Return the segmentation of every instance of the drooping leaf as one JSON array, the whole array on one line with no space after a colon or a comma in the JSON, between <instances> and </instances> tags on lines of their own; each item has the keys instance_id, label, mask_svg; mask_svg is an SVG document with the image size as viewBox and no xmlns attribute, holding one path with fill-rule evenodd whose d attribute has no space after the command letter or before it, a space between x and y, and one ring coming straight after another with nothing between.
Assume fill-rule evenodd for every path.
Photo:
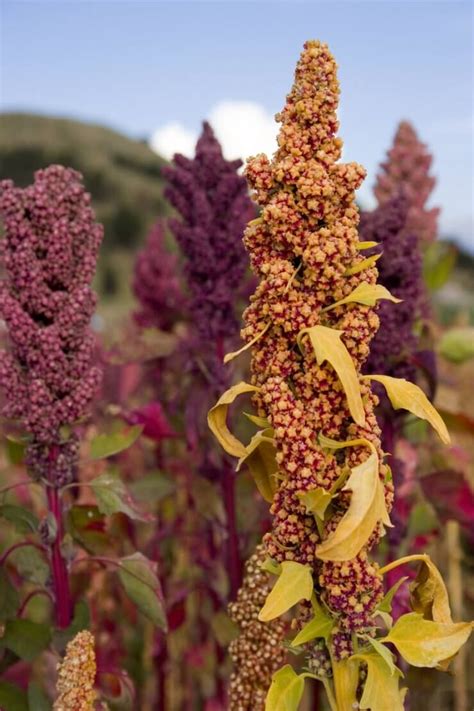
<instances>
[{"instance_id":1,"label":"drooping leaf","mask_svg":"<svg viewBox=\"0 0 474 711\"><path fill-rule=\"evenodd\" d=\"M379 477L379 463L377 455L373 453L364 462L353 469L344 489L352 491L351 501L348 509L335 529L321 544L316 547L316 554L319 559L329 561L345 561L356 557L369 538L379 521L386 525L391 525L385 504L383 486Z\"/></svg>"},{"instance_id":2,"label":"drooping leaf","mask_svg":"<svg viewBox=\"0 0 474 711\"><path fill-rule=\"evenodd\" d=\"M143 429L143 425L135 425L119 432L115 432L108 434L100 434L91 441L90 457L94 460L98 460L115 455L129 448L139 437Z\"/></svg>"},{"instance_id":3,"label":"drooping leaf","mask_svg":"<svg viewBox=\"0 0 474 711\"><path fill-rule=\"evenodd\" d=\"M127 595L135 604L141 612L157 626L166 631L167 625L163 594L160 582L155 572L153 563L140 553L136 553L121 559L118 571L119 578Z\"/></svg>"},{"instance_id":4,"label":"drooping leaf","mask_svg":"<svg viewBox=\"0 0 474 711\"><path fill-rule=\"evenodd\" d=\"M0 568L0 621L2 622L10 618L15 616L19 605L19 596L17 591L10 581L6 571L4 568Z\"/></svg>"},{"instance_id":5,"label":"drooping leaf","mask_svg":"<svg viewBox=\"0 0 474 711\"><path fill-rule=\"evenodd\" d=\"M323 638L327 641L336 621L328 615L321 607L313 617L301 630L291 642L291 647L296 647L317 638Z\"/></svg>"},{"instance_id":6,"label":"drooping leaf","mask_svg":"<svg viewBox=\"0 0 474 711\"><path fill-rule=\"evenodd\" d=\"M15 685L5 681L0 681L0 709L7 711L29 711L27 696L25 692Z\"/></svg>"},{"instance_id":7,"label":"drooping leaf","mask_svg":"<svg viewBox=\"0 0 474 711\"><path fill-rule=\"evenodd\" d=\"M353 658L350 658L339 661L333 661L332 665L333 675L333 680L338 709L348 710L356 707L356 695L359 682L359 662Z\"/></svg>"},{"instance_id":8,"label":"drooping leaf","mask_svg":"<svg viewBox=\"0 0 474 711\"><path fill-rule=\"evenodd\" d=\"M392 609L392 602L395 595L400 587L405 581L409 579L408 576L404 576L397 580L396 582L387 592L378 606L377 610L387 613L391 613Z\"/></svg>"},{"instance_id":9,"label":"drooping leaf","mask_svg":"<svg viewBox=\"0 0 474 711\"><path fill-rule=\"evenodd\" d=\"M349 276L357 274L366 269L370 268L379 260L382 255L380 254L375 254L365 259L351 267L347 269L344 275Z\"/></svg>"},{"instance_id":10,"label":"drooping leaf","mask_svg":"<svg viewBox=\"0 0 474 711\"><path fill-rule=\"evenodd\" d=\"M265 334L272 323L268 322L265 326L252 340L246 343L243 347L236 351L226 354L223 360L225 364L229 362L253 346L257 342L259 341L261 337Z\"/></svg>"},{"instance_id":11,"label":"drooping leaf","mask_svg":"<svg viewBox=\"0 0 474 711\"><path fill-rule=\"evenodd\" d=\"M302 504L306 507L306 511L322 520L324 520L326 510L332 499L332 494L321 488L318 488L307 491L298 493L298 497Z\"/></svg>"},{"instance_id":12,"label":"drooping leaf","mask_svg":"<svg viewBox=\"0 0 474 711\"><path fill-rule=\"evenodd\" d=\"M297 675L290 665L286 665L273 674L271 685L266 698L265 711L297 711L304 691L304 677Z\"/></svg>"},{"instance_id":13,"label":"drooping leaf","mask_svg":"<svg viewBox=\"0 0 474 711\"><path fill-rule=\"evenodd\" d=\"M28 686L28 690L27 694L29 711L51 711L52 706L47 697L39 685L34 682L30 682Z\"/></svg>"},{"instance_id":14,"label":"drooping leaf","mask_svg":"<svg viewBox=\"0 0 474 711\"><path fill-rule=\"evenodd\" d=\"M377 639L369 636L366 639L372 647L377 654L383 659L392 676L396 672L396 667L394 661L394 657L392 653L387 646Z\"/></svg>"},{"instance_id":15,"label":"drooping leaf","mask_svg":"<svg viewBox=\"0 0 474 711\"><path fill-rule=\"evenodd\" d=\"M440 623L423 619L421 614L415 612L403 615L396 622L388 634L382 641L393 643L399 652L408 663L417 667L438 667L444 661L454 656L465 643L469 637L472 630L473 624L469 622L453 623Z\"/></svg>"},{"instance_id":16,"label":"drooping leaf","mask_svg":"<svg viewBox=\"0 0 474 711\"><path fill-rule=\"evenodd\" d=\"M306 333L309 337L319 365L326 361L333 367L340 380L346 395L350 412L355 422L362 426L366 423L358 376L352 359L346 347L341 339L342 331L318 325L311 328L303 329L298 336L298 344L301 349L301 339Z\"/></svg>"},{"instance_id":17,"label":"drooping leaf","mask_svg":"<svg viewBox=\"0 0 474 711\"><path fill-rule=\"evenodd\" d=\"M323 311L328 311L339 306L350 303L357 303L370 306L374 306L378 300L388 300L398 304L402 300L395 297L385 287L380 284L370 284L366 282L362 282L346 297L323 309Z\"/></svg>"},{"instance_id":18,"label":"drooping leaf","mask_svg":"<svg viewBox=\"0 0 474 711\"><path fill-rule=\"evenodd\" d=\"M462 363L474 357L474 327L464 327L462 328L455 328L451 329L442 335L438 348L440 354L448 360L457 363Z\"/></svg>"},{"instance_id":19,"label":"drooping leaf","mask_svg":"<svg viewBox=\"0 0 474 711\"><path fill-rule=\"evenodd\" d=\"M220 398L214 407L208 412L208 425L216 438L227 453L240 459L246 455L246 448L230 431L227 426L227 415L229 406L233 403L236 398L242 394L258 391L259 388L244 382L240 382L226 391Z\"/></svg>"},{"instance_id":20,"label":"drooping leaf","mask_svg":"<svg viewBox=\"0 0 474 711\"><path fill-rule=\"evenodd\" d=\"M381 383L385 388L388 396L394 409L405 409L412 413L421 419L427 420L437 432L441 440L448 445L450 441L450 437L444 422L439 414L419 387L405 379L382 375L369 375L364 377Z\"/></svg>"},{"instance_id":21,"label":"drooping leaf","mask_svg":"<svg viewBox=\"0 0 474 711\"><path fill-rule=\"evenodd\" d=\"M22 534L27 534L36 532L38 528L38 519L33 513L23 507L9 504L0 505L0 516L12 523L17 531Z\"/></svg>"},{"instance_id":22,"label":"drooping leaf","mask_svg":"<svg viewBox=\"0 0 474 711\"><path fill-rule=\"evenodd\" d=\"M130 494L127 488L120 478L119 473L111 469L102 474L89 482L89 485L94 491L99 511L105 515L110 515L121 512L125 514L132 519L149 522L154 520L154 516L141 510Z\"/></svg>"},{"instance_id":23,"label":"drooping leaf","mask_svg":"<svg viewBox=\"0 0 474 711\"><path fill-rule=\"evenodd\" d=\"M278 470L278 465L276 461L276 450L273 437L273 431L269 428L258 432L253 436L250 442L245 448L246 452L245 456L241 457L237 466L237 472L245 462L248 466L259 492L266 501L272 502L277 486L277 482L275 475Z\"/></svg>"},{"instance_id":24,"label":"drooping leaf","mask_svg":"<svg viewBox=\"0 0 474 711\"><path fill-rule=\"evenodd\" d=\"M5 630L3 636L0 641L1 646L11 650L20 658L30 662L34 660L43 650L47 648L51 640L51 634L50 629L47 625L36 623L27 619L15 619L13 620L8 620L5 626Z\"/></svg>"},{"instance_id":25,"label":"drooping leaf","mask_svg":"<svg viewBox=\"0 0 474 711\"><path fill-rule=\"evenodd\" d=\"M58 629L53 632L53 643L55 648L58 653L63 653L69 641L71 641L76 635L79 632L90 627L90 614L88 605L85 600L81 600L75 605L74 609L73 618L69 626L65 629Z\"/></svg>"},{"instance_id":26,"label":"drooping leaf","mask_svg":"<svg viewBox=\"0 0 474 711\"><path fill-rule=\"evenodd\" d=\"M421 614L425 619L432 620L436 622L449 623L453 622L450 609L448 593L441 575L439 571L430 558L427 556L421 563L416 579L409 585L410 593L410 603L413 611Z\"/></svg>"},{"instance_id":27,"label":"drooping leaf","mask_svg":"<svg viewBox=\"0 0 474 711\"><path fill-rule=\"evenodd\" d=\"M265 622L271 621L283 614L300 601L310 599L313 591L313 581L310 567L293 561L285 561L281 563L281 573L274 586L267 597L266 601L258 616L259 620Z\"/></svg>"},{"instance_id":28,"label":"drooping leaf","mask_svg":"<svg viewBox=\"0 0 474 711\"><path fill-rule=\"evenodd\" d=\"M9 557L9 561L13 562L18 571L23 578L28 581L43 586L46 584L50 576L50 568L44 556L36 547L30 546L27 546L15 549Z\"/></svg>"},{"instance_id":29,"label":"drooping leaf","mask_svg":"<svg viewBox=\"0 0 474 711\"><path fill-rule=\"evenodd\" d=\"M361 699L359 705L359 709L370 709L370 711L404 711L404 706L403 699L407 690L399 688L399 682L401 674L397 668L393 674L384 660L376 651L354 655L353 659L357 659L367 664L367 675Z\"/></svg>"}]
</instances>

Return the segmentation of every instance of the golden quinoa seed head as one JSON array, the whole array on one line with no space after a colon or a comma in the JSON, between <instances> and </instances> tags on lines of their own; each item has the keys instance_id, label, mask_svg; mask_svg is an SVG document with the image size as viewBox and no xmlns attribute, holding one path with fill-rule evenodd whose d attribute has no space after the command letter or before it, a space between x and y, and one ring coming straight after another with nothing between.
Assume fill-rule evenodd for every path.
<instances>
[{"instance_id":1,"label":"golden quinoa seed head","mask_svg":"<svg viewBox=\"0 0 474 711\"><path fill-rule=\"evenodd\" d=\"M58 665L58 673L57 688L58 696L53 707L54 711L93 711L96 694L94 686L97 668L96 663L93 634L86 630L82 630L67 645L65 657Z\"/></svg>"},{"instance_id":2,"label":"golden quinoa seed head","mask_svg":"<svg viewBox=\"0 0 474 711\"><path fill-rule=\"evenodd\" d=\"M347 296L362 282L375 284L379 273L372 263L353 270L366 259L358 248L359 215L354 194L366 175L363 167L355 163L338 163L343 143L337 136L339 87L336 64L326 44L311 40L305 44L285 106L276 119L281 123L277 150L271 160L262 154L250 159L245 172L262 216L248 225L244 238L253 269L260 281L244 315L243 339L250 341L271 323L252 348L252 383L261 387L253 400L259 415L268 419L274 431L280 477L271 508L273 524L264 541L268 555L280 563L288 559L312 566L317 592L333 612L340 633L332 652L347 654L352 632L371 632L371 616L382 595L381 576L366 554L380 537L380 526L356 559L345 564L318 561L315 548L337 525L350 504L350 495L343 493L335 501L334 512L319 532L314 517L308 515L299 495L319 487L329 490L343 473L368 458L368 448L352 447L329 453L318 445L318 434L342 441L361 437L371 441L383 463L379 429L374 413L377 401L368 384L360 380L366 425L357 425L351 417L345 393L337 374L327 362L318 366L312 346L304 341L302 355L296 344L300 330L318 325L338 329L359 374L369 354L370 342L380 325L375 308L351 302L327 311L322 310ZM391 484L385 483L385 499L390 509L394 493ZM386 466L381 463L380 479L385 480Z\"/></svg>"}]
</instances>

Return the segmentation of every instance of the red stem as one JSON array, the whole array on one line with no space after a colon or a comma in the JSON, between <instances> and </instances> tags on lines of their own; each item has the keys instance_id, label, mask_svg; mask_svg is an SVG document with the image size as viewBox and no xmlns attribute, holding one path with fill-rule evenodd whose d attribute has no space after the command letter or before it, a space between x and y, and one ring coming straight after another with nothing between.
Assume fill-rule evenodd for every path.
<instances>
[{"instance_id":1,"label":"red stem","mask_svg":"<svg viewBox=\"0 0 474 711\"><path fill-rule=\"evenodd\" d=\"M26 541L21 541L14 544L6 550L0 558L0 566L4 565L6 560L11 553L20 548L28 546L31 546L36 548L42 552L44 552L44 548L39 544L28 540L24 540Z\"/></svg>"},{"instance_id":2,"label":"red stem","mask_svg":"<svg viewBox=\"0 0 474 711\"><path fill-rule=\"evenodd\" d=\"M51 546L50 552L53 581L53 587L56 605L56 624L61 629L67 628L71 622L72 618L72 604L69 583L69 577L66 562L61 551L61 543L64 533L63 522L62 501L57 488L48 487L47 491L47 495L49 510L56 520L57 528L55 539Z\"/></svg>"},{"instance_id":3,"label":"red stem","mask_svg":"<svg viewBox=\"0 0 474 711\"><path fill-rule=\"evenodd\" d=\"M232 467L227 462L224 464L223 475L221 479L224 507L226 513L227 531L227 538L226 542L227 552L227 566L229 578L230 590L230 599L235 600L241 583L241 564L239 550L239 544L235 508L235 483L236 475Z\"/></svg>"}]
</instances>

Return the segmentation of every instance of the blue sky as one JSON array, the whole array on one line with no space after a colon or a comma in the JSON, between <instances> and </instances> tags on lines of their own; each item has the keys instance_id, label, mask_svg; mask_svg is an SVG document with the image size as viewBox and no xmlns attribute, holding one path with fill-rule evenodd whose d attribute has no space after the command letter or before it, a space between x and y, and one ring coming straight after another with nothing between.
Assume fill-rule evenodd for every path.
<instances>
[{"instance_id":1,"label":"blue sky","mask_svg":"<svg viewBox=\"0 0 474 711\"><path fill-rule=\"evenodd\" d=\"M357 160L370 171L359 198L369 206L376 168L389 145L399 119L409 118L435 154L434 171L439 181L431 203L442 205L442 229L445 234L456 234L474 250L472 216L473 193L472 80L473 5L469 2L400 0L308 2L286 1L227 2L93 1L64 0L27 2L3 0L1 15L1 98L3 110L22 110L74 117L105 124L136 137L150 136L159 128L171 124L191 136L198 131L201 120L215 113L224 102L252 104L267 118L280 109L291 83L294 67L305 38L318 38L328 42L339 64L342 93L340 116L345 160ZM252 123L242 133L251 132Z\"/></svg>"}]
</instances>

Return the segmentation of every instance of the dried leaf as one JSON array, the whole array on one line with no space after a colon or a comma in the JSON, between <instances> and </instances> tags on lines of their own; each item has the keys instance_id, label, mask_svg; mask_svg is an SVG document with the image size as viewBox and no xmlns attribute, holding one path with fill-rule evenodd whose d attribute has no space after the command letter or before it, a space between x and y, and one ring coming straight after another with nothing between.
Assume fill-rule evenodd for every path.
<instances>
[{"instance_id":1,"label":"dried leaf","mask_svg":"<svg viewBox=\"0 0 474 711\"><path fill-rule=\"evenodd\" d=\"M362 282L346 297L323 309L323 311L328 311L341 305L354 302L370 306L374 306L378 300L388 300L398 304L402 300L395 297L385 287L380 284L371 284L364 282Z\"/></svg>"},{"instance_id":2,"label":"dried leaf","mask_svg":"<svg viewBox=\"0 0 474 711\"><path fill-rule=\"evenodd\" d=\"M413 611L421 614L426 619L444 623L453 623L452 619L447 589L439 571L430 558L427 556L421 563L419 571L415 580L409 585L410 593L410 601Z\"/></svg>"},{"instance_id":3,"label":"dried leaf","mask_svg":"<svg viewBox=\"0 0 474 711\"><path fill-rule=\"evenodd\" d=\"M382 484L379 477L379 463L376 454L372 454L364 462L353 469L344 489L352 491L351 501L348 509L334 531L316 549L316 554L319 559L330 561L345 561L356 557L369 538L378 522L382 521L385 525L391 525L386 508Z\"/></svg>"},{"instance_id":4,"label":"dried leaf","mask_svg":"<svg viewBox=\"0 0 474 711\"><path fill-rule=\"evenodd\" d=\"M253 477L259 492L266 501L271 502L278 486L275 476L278 470L278 465L276 461L276 450L273 437L273 430L268 428L255 434L245 449L246 453L239 461L237 467L237 472L241 467L243 463L247 464Z\"/></svg>"},{"instance_id":5,"label":"dried leaf","mask_svg":"<svg viewBox=\"0 0 474 711\"><path fill-rule=\"evenodd\" d=\"M281 573L274 586L267 597L266 601L257 618L263 622L268 622L278 617L283 614L296 604L302 600L310 600L313 592L313 581L310 567L293 561L284 561L281 565Z\"/></svg>"},{"instance_id":6,"label":"dried leaf","mask_svg":"<svg viewBox=\"0 0 474 711\"><path fill-rule=\"evenodd\" d=\"M365 259L346 270L344 276L350 276L359 273L364 270L372 267L378 260L383 255L379 254L375 254Z\"/></svg>"},{"instance_id":7,"label":"dried leaf","mask_svg":"<svg viewBox=\"0 0 474 711\"><path fill-rule=\"evenodd\" d=\"M265 711L297 711L300 702L304 691L304 677L297 675L290 665L285 665L273 675L271 685L266 698L265 707Z\"/></svg>"},{"instance_id":8,"label":"dried leaf","mask_svg":"<svg viewBox=\"0 0 474 711\"><path fill-rule=\"evenodd\" d=\"M240 459L246 455L246 448L229 430L226 424L228 408L239 395L252 392L257 392L259 388L244 382L240 382L226 391L220 398L214 407L208 412L208 425L216 438L227 453Z\"/></svg>"},{"instance_id":9,"label":"dried leaf","mask_svg":"<svg viewBox=\"0 0 474 711\"><path fill-rule=\"evenodd\" d=\"M385 388L392 405L396 409L405 409L422 419L427 420L437 432L441 440L446 444L450 444L450 437L444 422L439 414L430 402L422 390L416 385L404 379L381 375L369 375L364 377L381 383Z\"/></svg>"},{"instance_id":10,"label":"dried leaf","mask_svg":"<svg viewBox=\"0 0 474 711\"><path fill-rule=\"evenodd\" d=\"M469 638L473 626L471 622L451 623L440 623L423 619L421 614L414 612L400 617L388 634L382 641L393 643L399 652L408 663L416 667L437 667L444 661L454 656Z\"/></svg>"},{"instance_id":11,"label":"dried leaf","mask_svg":"<svg viewBox=\"0 0 474 711\"><path fill-rule=\"evenodd\" d=\"M252 340L246 343L243 347L236 351L226 354L223 360L225 364L229 362L253 346L257 342L259 341L261 337L265 334L272 323L268 322L265 326Z\"/></svg>"},{"instance_id":12,"label":"dried leaf","mask_svg":"<svg viewBox=\"0 0 474 711\"><path fill-rule=\"evenodd\" d=\"M360 389L358 375L351 357L347 349L341 339L342 331L322 326L315 326L301 331L298 336L298 344L301 349L301 340L304 335L308 335L314 350L318 364L321 365L324 361L328 361L337 374L343 386L347 399L350 412L355 422L361 426L365 425L365 414Z\"/></svg>"},{"instance_id":13,"label":"dried leaf","mask_svg":"<svg viewBox=\"0 0 474 711\"><path fill-rule=\"evenodd\" d=\"M396 673L392 673L384 660L376 651L354 655L353 659L357 659L367 664L367 677L364 686L362 697L359 703L359 709L370 709L370 711L404 711L404 706L403 699L407 690L399 688L400 671L396 668Z\"/></svg>"}]
</instances>

